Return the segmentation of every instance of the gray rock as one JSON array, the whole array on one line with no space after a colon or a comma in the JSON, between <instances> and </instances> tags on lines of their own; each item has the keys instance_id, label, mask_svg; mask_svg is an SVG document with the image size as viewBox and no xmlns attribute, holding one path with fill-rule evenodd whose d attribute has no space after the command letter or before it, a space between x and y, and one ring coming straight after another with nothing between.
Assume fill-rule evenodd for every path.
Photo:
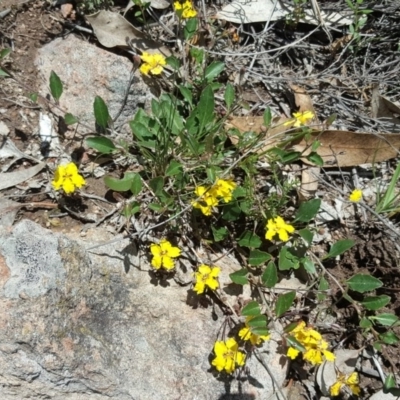
<instances>
[{"instance_id":1,"label":"gray rock","mask_svg":"<svg viewBox=\"0 0 400 400\"><path fill-rule=\"evenodd\" d=\"M73 400L97 400L212 399L256 400L268 398L276 387L264 367L252 356L248 363L249 379L242 382L216 378L210 371L209 357L223 319L214 320L212 307L195 309L187 304L189 286L183 287L170 280L164 285L152 283L147 260L137 256L134 246L122 242L97 249L97 254L91 256L82 245L61 234L57 235L26 219L0 235L0 366L0 400L38 399ZM285 376L284 358L276 350L278 343L270 340L259 352L274 375L276 382L281 385Z\"/></svg>"},{"instance_id":2,"label":"gray rock","mask_svg":"<svg viewBox=\"0 0 400 400\"><path fill-rule=\"evenodd\" d=\"M128 59L97 47L70 34L66 39L58 38L39 49L37 58L35 62L40 73L45 79L40 88L40 95L49 95L49 80L51 71L55 72L60 78L64 85L63 93L59 101L62 108L66 111L78 117L83 122L89 125L94 131L95 125L93 106L95 96L100 96L107 104L111 119L117 115L123 102L128 85L132 68L132 64ZM151 97L150 92L140 75L139 71L136 71L129 93L124 111L116 123L119 124L133 117L139 106L145 106Z\"/></svg>"}]
</instances>

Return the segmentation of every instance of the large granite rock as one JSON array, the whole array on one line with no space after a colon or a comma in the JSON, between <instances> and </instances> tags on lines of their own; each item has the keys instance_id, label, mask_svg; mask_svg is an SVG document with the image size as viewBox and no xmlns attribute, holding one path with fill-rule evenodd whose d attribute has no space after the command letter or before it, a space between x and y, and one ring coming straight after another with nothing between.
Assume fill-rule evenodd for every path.
<instances>
[{"instance_id":1,"label":"large granite rock","mask_svg":"<svg viewBox=\"0 0 400 400\"><path fill-rule=\"evenodd\" d=\"M24 220L0 236L0 400L40 399L73 400L133 399L138 400L171 399L266 399L276 388L264 367L253 356L248 364L251 379L243 382L216 379L210 371L209 356L223 319L212 320L212 307L195 309L187 304L189 286L183 287L168 279L168 285L155 285L149 274L147 260L137 258L131 246L122 245L126 251L118 251L118 244L99 249L97 256L91 256L82 245L61 234L57 235L28 220ZM261 351L265 361L272 369L279 386L284 381L285 369L280 357L275 355L277 343L271 340Z\"/></svg>"},{"instance_id":2,"label":"large granite rock","mask_svg":"<svg viewBox=\"0 0 400 400\"><path fill-rule=\"evenodd\" d=\"M51 71L55 72L60 78L64 85L63 93L59 101L60 106L67 112L79 117L80 121L87 124L94 129L95 125L93 106L95 96L101 96L107 105L112 119L116 116L124 102L125 95L128 88L133 64L128 58L116 55L110 51L104 50L74 36L70 35L66 38L58 38L40 48L35 63L43 79L40 89L40 93L45 96L49 94L49 80ZM139 107L147 105L152 97L149 89L140 75L140 71L136 71L129 92L124 110L116 123L118 125L132 118ZM85 127L81 127L80 131L86 131ZM60 112L54 108L55 114Z\"/></svg>"}]
</instances>

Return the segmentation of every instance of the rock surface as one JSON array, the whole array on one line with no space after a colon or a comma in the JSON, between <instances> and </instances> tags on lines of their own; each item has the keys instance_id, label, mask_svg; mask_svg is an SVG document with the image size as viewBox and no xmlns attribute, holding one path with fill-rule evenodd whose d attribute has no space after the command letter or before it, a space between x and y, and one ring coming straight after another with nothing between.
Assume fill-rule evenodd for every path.
<instances>
[{"instance_id":1,"label":"rock surface","mask_svg":"<svg viewBox=\"0 0 400 400\"><path fill-rule=\"evenodd\" d=\"M60 234L55 234L28 220L24 220L0 235L0 365L0 400L40 399L73 400L133 399L143 400L166 399L219 399L252 400L269 398L276 388L266 370L254 356L248 361L249 379L240 383L227 379L217 379L210 371L209 357L223 319L214 320L212 307L195 309L187 304L189 286L183 287L168 279L166 285L155 284L148 271L148 261L136 256L133 246L120 243L100 248L97 255L90 255L83 245ZM274 375L275 381L281 386L285 377L285 364L276 352L277 342L269 341L259 351Z\"/></svg>"},{"instance_id":2,"label":"rock surface","mask_svg":"<svg viewBox=\"0 0 400 400\"><path fill-rule=\"evenodd\" d=\"M94 131L95 123L93 109L93 103L96 96L100 96L107 104L110 116L114 118L120 110L129 84L132 64L126 57L119 56L79 39L73 35L69 35L66 39L58 38L39 49L35 64L44 79L39 92L45 96L49 94L49 80L51 71L55 72L60 78L63 84L63 93L59 101L60 105L65 111L78 117L82 122L88 124ZM144 82L138 70L136 70L123 113L116 122L118 125L132 118L138 107L146 105L151 97L150 91ZM60 113L57 109L53 111Z\"/></svg>"}]
</instances>

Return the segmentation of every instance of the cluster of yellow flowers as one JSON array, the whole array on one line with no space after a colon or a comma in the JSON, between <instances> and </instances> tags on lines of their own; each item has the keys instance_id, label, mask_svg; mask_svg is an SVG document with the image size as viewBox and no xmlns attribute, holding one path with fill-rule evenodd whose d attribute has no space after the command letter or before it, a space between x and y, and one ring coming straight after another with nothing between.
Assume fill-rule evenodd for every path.
<instances>
[{"instance_id":1,"label":"cluster of yellow flowers","mask_svg":"<svg viewBox=\"0 0 400 400\"><path fill-rule=\"evenodd\" d=\"M267 240L272 240L277 234L281 241L285 242L289 240L289 233L293 233L296 229L291 225L287 224L282 217L278 216L278 217L271 219L267 221L266 229L266 234L265 236Z\"/></svg>"},{"instance_id":2,"label":"cluster of yellow flowers","mask_svg":"<svg viewBox=\"0 0 400 400\"><path fill-rule=\"evenodd\" d=\"M174 8L179 17L184 18L182 19L187 19L196 17L197 13L197 12L194 8L192 2L188 0L187 0L183 2L178 1L174 2Z\"/></svg>"},{"instance_id":3,"label":"cluster of yellow flowers","mask_svg":"<svg viewBox=\"0 0 400 400\"><path fill-rule=\"evenodd\" d=\"M166 64L166 58L161 54L155 53L157 54L151 54L147 52L143 52L141 56L141 60L143 61L142 65L140 67L140 72L143 74L147 76L150 74L155 75L159 75L163 72L163 68Z\"/></svg>"},{"instance_id":4,"label":"cluster of yellow flowers","mask_svg":"<svg viewBox=\"0 0 400 400\"><path fill-rule=\"evenodd\" d=\"M168 271L172 270L175 266L174 258L181 256L181 250L177 247L173 246L168 240L162 239L159 244L150 244L150 251L153 256L151 264L156 270L163 268ZM193 289L197 294L205 293L206 289L215 290L219 287L218 277L220 272L220 268L215 266L211 267L207 265L203 264L199 266L198 270L195 274L196 283Z\"/></svg>"},{"instance_id":5,"label":"cluster of yellow flowers","mask_svg":"<svg viewBox=\"0 0 400 400\"><path fill-rule=\"evenodd\" d=\"M341 390L344 386L348 386L351 391L355 396L359 395L361 390L359 386L359 379L358 374L359 373L355 372L352 373L348 376L339 372L337 381L330 387L330 395L334 397L339 395Z\"/></svg>"},{"instance_id":6,"label":"cluster of yellow flowers","mask_svg":"<svg viewBox=\"0 0 400 400\"><path fill-rule=\"evenodd\" d=\"M51 182L55 190L59 190L62 188L66 194L73 193L77 188L81 188L86 183L83 177L79 174L77 166L71 162L65 165L59 165L56 170L54 180Z\"/></svg>"},{"instance_id":7,"label":"cluster of yellow flowers","mask_svg":"<svg viewBox=\"0 0 400 400\"><path fill-rule=\"evenodd\" d=\"M232 180L228 180L218 179L212 187L208 188L204 186L200 186L196 187L195 192L196 196L202 198L198 201L193 201L192 206L201 210L204 215L209 216L212 214L213 207L217 206L221 197L226 204L232 200L232 192L236 187L236 183Z\"/></svg>"},{"instance_id":8,"label":"cluster of yellow flowers","mask_svg":"<svg viewBox=\"0 0 400 400\"><path fill-rule=\"evenodd\" d=\"M335 356L332 352L328 351L328 343L324 340L319 332L309 327L307 327L305 321L300 321L296 327L290 332L291 336L299 342L305 349L303 353L303 359L309 362L313 365L320 365L323 361L323 356L328 361L335 361ZM290 346L287 352L288 358L294 359L300 354L300 350Z\"/></svg>"},{"instance_id":9,"label":"cluster of yellow flowers","mask_svg":"<svg viewBox=\"0 0 400 400\"><path fill-rule=\"evenodd\" d=\"M239 350L239 343L232 337L224 341L217 341L214 345L214 351L215 357L211 363L219 372L224 371L230 375L234 372L235 368L243 366L245 363L246 356L243 352ZM249 341L253 346L260 345L262 342L270 339L270 335L257 335L251 332L249 323L253 317L246 317L245 325L238 333L239 338L245 341Z\"/></svg>"},{"instance_id":10,"label":"cluster of yellow flowers","mask_svg":"<svg viewBox=\"0 0 400 400\"><path fill-rule=\"evenodd\" d=\"M290 126L294 128L297 128L306 125L308 121L314 118L314 113L310 111L307 111L303 112L297 112L293 113L293 119L289 119L282 125L286 126Z\"/></svg>"}]
</instances>

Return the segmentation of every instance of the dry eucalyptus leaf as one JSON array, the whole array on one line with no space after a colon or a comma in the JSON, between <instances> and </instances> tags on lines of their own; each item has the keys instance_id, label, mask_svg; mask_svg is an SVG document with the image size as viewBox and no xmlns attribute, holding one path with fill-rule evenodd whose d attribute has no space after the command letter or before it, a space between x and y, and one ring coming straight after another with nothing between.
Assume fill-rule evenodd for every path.
<instances>
[{"instance_id":1,"label":"dry eucalyptus leaf","mask_svg":"<svg viewBox=\"0 0 400 400\"><path fill-rule=\"evenodd\" d=\"M127 47L127 39L129 40L133 47L142 51L146 51L150 53L159 52L168 57L171 53L167 48L159 43L147 38L145 34L133 26L122 16L120 14L104 10L101 11L86 17L92 27L97 38L102 45L108 48L120 46L123 47Z\"/></svg>"},{"instance_id":2,"label":"dry eucalyptus leaf","mask_svg":"<svg viewBox=\"0 0 400 400\"><path fill-rule=\"evenodd\" d=\"M357 133L349 131L343 131L327 130L329 131L314 132L315 138L319 140L321 144L317 151L322 158L324 163L324 167L344 167L355 166L368 163L382 162L397 156L400 148L400 134L383 133L378 135L369 133ZM304 141L293 146L294 150L302 152L306 155L310 153L310 150ZM304 159L303 162L311 164L308 160Z\"/></svg>"},{"instance_id":3,"label":"dry eucalyptus leaf","mask_svg":"<svg viewBox=\"0 0 400 400\"><path fill-rule=\"evenodd\" d=\"M329 130L323 131L313 130L313 135L321 144L317 151L322 158L324 163L323 167L342 167L357 166L363 164L380 162L388 160L397 156L400 148L400 134L384 133L379 134L365 133L357 133L349 131L343 131ZM273 122L274 127L267 129L264 125L263 116L254 117L248 116L246 117L235 117L229 120L226 124L226 128L236 128L242 133L249 132L253 132L258 135L262 135L264 142L263 146L258 152L264 152L276 146L285 138L285 133L289 129L282 124L288 119L284 118L276 118ZM304 141L292 145L293 150L301 152L306 156L310 153L310 146ZM231 135L230 139L234 144L238 144L239 138ZM306 164L314 165L305 158L303 160Z\"/></svg>"},{"instance_id":4,"label":"dry eucalyptus leaf","mask_svg":"<svg viewBox=\"0 0 400 400\"><path fill-rule=\"evenodd\" d=\"M289 6L282 1L270 0L254 0L250 1L246 0L234 0L233 2L226 5L216 14L216 18L221 19L235 23L250 23L270 21L275 21L294 14L295 6ZM327 13L321 11L321 17L324 21L325 25L349 25L354 21L350 18L346 18L343 14L335 12ZM310 9L304 9L304 16L300 16L300 21L316 25L320 25L320 23L315 16L313 11Z\"/></svg>"},{"instance_id":5,"label":"dry eucalyptus leaf","mask_svg":"<svg viewBox=\"0 0 400 400\"><path fill-rule=\"evenodd\" d=\"M45 163L41 162L35 166L9 173L0 173L0 190L15 186L31 178L41 171L46 165Z\"/></svg>"}]
</instances>

